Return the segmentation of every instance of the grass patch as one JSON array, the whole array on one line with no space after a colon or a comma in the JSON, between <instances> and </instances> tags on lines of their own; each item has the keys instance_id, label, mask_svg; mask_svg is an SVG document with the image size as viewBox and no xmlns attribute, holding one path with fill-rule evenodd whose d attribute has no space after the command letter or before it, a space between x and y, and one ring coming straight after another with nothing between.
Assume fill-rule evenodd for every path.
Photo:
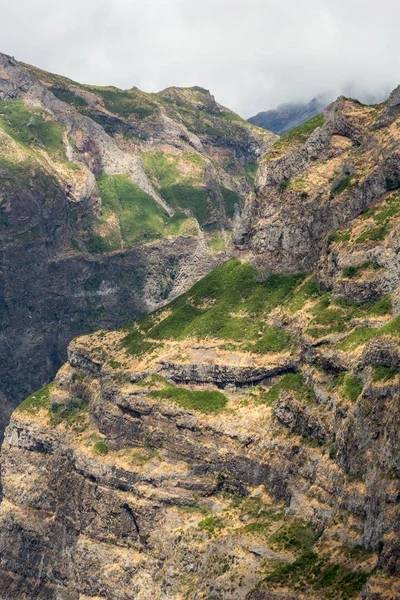
<instances>
[{"instance_id":1,"label":"grass patch","mask_svg":"<svg viewBox=\"0 0 400 600\"><path fill-rule=\"evenodd\" d=\"M370 241L379 241L384 240L388 232L388 227L386 223L375 228L372 228L365 231L356 239L354 243L358 244Z\"/></svg>"},{"instance_id":2,"label":"grass patch","mask_svg":"<svg viewBox=\"0 0 400 600\"><path fill-rule=\"evenodd\" d=\"M254 522L248 524L244 527L244 531L249 534L257 535L265 537L269 532L271 524L270 522Z\"/></svg>"},{"instance_id":3,"label":"grass patch","mask_svg":"<svg viewBox=\"0 0 400 600\"><path fill-rule=\"evenodd\" d=\"M144 354L154 349L160 345L145 340L145 336L139 332L136 328L132 328L130 332L123 338L121 342L121 346L125 349L128 354L135 356L139 358Z\"/></svg>"},{"instance_id":4,"label":"grass patch","mask_svg":"<svg viewBox=\"0 0 400 600\"><path fill-rule=\"evenodd\" d=\"M0 101L0 125L9 135L22 145L45 149L52 156L60 160L66 160L65 147L63 141L64 126L60 123L50 119L50 115L39 109L29 107L20 100Z\"/></svg>"},{"instance_id":5,"label":"grass patch","mask_svg":"<svg viewBox=\"0 0 400 600\"><path fill-rule=\"evenodd\" d=\"M207 238L206 244L209 249L214 251L217 252L224 252L226 248L225 246L225 242L224 238L222 234L217 234L212 237L208 239Z\"/></svg>"},{"instance_id":6,"label":"grass patch","mask_svg":"<svg viewBox=\"0 0 400 600\"><path fill-rule=\"evenodd\" d=\"M116 214L119 220L122 238L127 246L132 246L161 237L165 232L168 216L152 197L142 190L126 175L113 175L101 174L97 181L102 201L105 218L111 213Z\"/></svg>"},{"instance_id":7,"label":"grass patch","mask_svg":"<svg viewBox=\"0 0 400 600\"><path fill-rule=\"evenodd\" d=\"M286 523L279 528L279 530L269 537L270 544L275 548L279 550L286 550L297 554L301 554L311 549L316 542L319 536L310 525L294 521L290 523Z\"/></svg>"},{"instance_id":8,"label":"grass patch","mask_svg":"<svg viewBox=\"0 0 400 600\"><path fill-rule=\"evenodd\" d=\"M398 370L394 368L387 367L378 365L373 367L373 382L384 382L392 380L397 374Z\"/></svg>"},{"instance_id":9,"label":"grass patch","mask_svg":"<svg viewBox=\"0 0 400 600\"><path fill-rule=\"evenodd\" d=\"M246 163L245 168L248 180L251 186L253 187L255 183L256 174L258 169L259 163L257 162L254 162L250 163Z\"/></svg>"},{"instance_id":10,"label":"grass patch","mask_svg":"<svg viewBox=\"0 0 400 600\"><path fill-rule=\"evenodd\" d=\"M322 126L324 122L324 118L323 115L317 115L305 123L293 129L282 136L273 145L271 150L264 156L268 157L277 151L281 152L285 152L289 150L291 146L303 145L316 128Z\"/></svg>"},{"instance_id":11,"label":"grass patch","mask_svg":"<svg viewBox=\"0 0 400 600\"><path fill-rule=\"evenodd\" d=\"M338 230L329 234L328 238L327 239L327 248L329 249L330 245L333 243L345 243L349 241L351 237L351 231L349 230L344 231L342 230Z\"/></svg>"},{"instance_id":12,"label":"grass patch","mask_svg":"<svg viewBox=\"0 0 400 600\"><path fill-rule=\"evenodd\" d=\"M147 175L154 181L157 181L161 187L168 187L174 185L179 178L179 172L176 165L177 157L168 155L160 150L156 152L151 152L142 153L142 157Z\"/></svg>"},{"instance_id":13,"label":"grass patch","mask_svg":"<svg viewBox=\"0 0 400 600\"><path fill-rule=\"evenodd\" d=\"M50 394L51 388L53 384L51 383L46 385L42 388L36 392L27 397L25 400L20 403L16 409L16 412L31 414L35 414L42 409L48 409L50 405Z\"/></svg>"},{"instance_id":14,"label":"grass patch","mask_svg":"<svg viewBox=\"0 0 400 600\"><path fill-rule=\"evenodd\" d=\"M333 333L344 332L350 328L352 319L359 318L366 318L370 316L383 316L392 313L392 305L390 296L386 296L378 301L361 304L348 301L341 297L339 297L332 302L331 295L327 293L311 311L315 316L311 322L310 327L307 331L308 335L315 338L322 337Z\"/></svg>"},{"instance_id":15,"label":"grass patch","mask_svg":"<svg viewBox=\"0 0 400 600\"><path fill-rule=\"evenodd\" d=\"M369 270L378 270L381 268L377 263L365 262L363 264L356 266L349 266L344 268L343 273L343 277L350 279L358 278L364 271Z\"/></svg>"},{"instance_id":16,"label":"grass patch","mask_svg":"<svg viewBox=\"0 0 400 600\"><path fill-rule=\"evenodd\" d=\"M358 380L354 378L347 376L344 380L342 391L343 397L354 403L357 400L361 393L363 388L362 383Z\"/></svg>"},{"instance_id":17,"label":"grass patch","mask_svg":"<svg viewBox=\"0 0 400 600\"><path fill-rule=\"evenodd\" d=\"M235 208L241 204L241 199L239 195L235 192L225 187L221 187L221 191L224 203L225 211L229 218L233 218L235 210Z\"/></svg>"},{"instance_id":18,"label":"grass patch","mask_svg":"<svg viewBox=\"0 0 400 600\"><path fill-rule=\"evenodd\" d=\"M77 431L83 431L85 427L85 417L88 411L88 404L85 399L77 397L72 397L61 403L55 403L50 406L50 423L53 427L63 422L68 427L70 427Z\"/></svg>"},{"instance_id":19,"label":"grass patch","mask_svg":"<svg viewBox=\"0 0 400 600\"><path fill-rule=\"evenodd\" d=\"M285 310L291 314L292 314L302 309L307 302L314 300L323 294L320 288L319 282L315 276L313 276L302 284L298 291L291 297L287 300L284 306Z\"/></svg>"},{"instance_id":20,"label":"grass patch","mask_svg":"<svg viewBox=\"0 0 400 600\"><path fill-rule=\"evenodd\" d=\"M282 329L272 326L266 325L262 336L256 343L247 345L245 350L259 354L272 353L278 353L290 348L292 344L292 340L289 334Z\"/></svg>"},{"instance_id":21,"label":"grass patch","mask_svg":"<svg viewBox=\"0 0 400 600\"><path fill-rule=\"evenodd\" d=\"M313 389L305 385L304 379L301 373L294 373L292 374L287 374L282 377L279 382L274 385L271 389L260 397L260 401L267 404L272 405L279 399L281 392L286 391L294 391L299 398L300 399L306 402L310 402L315 400Z\"/></svg>"},{"instance_id":22,"label":"grass patch","mask_svg":"<svg viewBox=\"0 0 400 600\"><path fill-rule=\"evenodd\" d=\"M120 244L119 240L117 236L110 235L106 237L102 237L98 235L90 234L85 243L87 248L90 253L95 254L100 254L114 251L120 249Z\"/></svg>"},{"instance_id":23,"label":"grass patch","mask_svg":"<svg viewBox=\"0 0 400 600\"><path fill-rule=\"evenodd\" d=\"M218 413L225 408L227 401L226 396L220 392L216 391L194 391L184 388L175 386L165 381L165 386L162 390L158 390L151 392L150 396L154 398L171 400L183 408L195 410L204 413Z\"/></svg>"},{"instance_id":24,"label":"grass patch","mask_svg":"<svg viewBox=\"0 0 400 600\"><path fill-rule=\"evenodd\" d=\"M200 339L212 337L229 341L246 342L258 340L258 332L265 328L260 319L283 302L304 278L304 275L271 275L262 282L258 281L257 271L252 266L232 260L219 267L195 285L191 290L174 301L169 306L174 312L158 324L147 330L148 336L154 339L183 339L189 336L194 336ZM239 316L242 311L247 316ZM150 319L146 319L147 326Z\"/></svg>"},{"instance_id":25,"label":"grass patch","mask_svg":"<svg viewBox=\"0 0 400 600\"><path fill-rule=\"evenodd\" d=\"M198 523L198 527L211 535L213 535L219 530L225 527L224 523L220 518L213 516L209 516L204 519Z\"/></svg>"},{"instance_id":26,"label":"grass patch","mask_svg":"<svg viewBox=\"0 0 400 600\"><path fill-rule=\"evenodd\" d=\"M354 176L355 175L348 175L340 179L334 186L331 191L330 197L333 198L337 195L338 195L345 191L349 186Z\"/></svg>"},{"instance_id":27,"label":"grass patch","mask_svg":"<svg viewBox=\"0 0 400 600\"><path fill-rule=\"evenodd\" d=\"M98 455L103 456L107 455L109 453L110 449L106 441L102 440L97 440L93 446L93 452Z\"/></svg>"},{"instance_id":28,"label":"grass patch","mask_svg":"<svg viewBox=\"0 0 400 600\"><path fill-rule=\"evenodd\" d=\"M322 591L326 600L347 600L359 593L371 574L360 571L353 571L346 566L329 562L328 558L320 556L311 551L305 553L301 556L292 564L284 563L279 564L268 576L264 578L263 583L278 586L283 586L300 591L308 592L310 588L316 591Z\"/></svg>"},{"instance_id":29,"label":"grass patch","mask_svg":"<svg viewBox=\"0 0 400 600\"><path fill-rule=\"evenodd\" d=\"M391 335L397 338L400 338L400 317L397 317L380 328L374 329L367 327L360 327L351 333L339 344L339 348L346 351L351 350L360 345L375 337L386 334Z\"/></svg>"},{"instance_id":30,"label":"grass patch","mask_svg":"<svg viewBox=\"0 0 400 600\"><path fill-rule=\"evenodd\" d=\"M176 210L181 210L186 209L191 211L200 224L203 224L211 218L211 208L209 203L207 190L203 187L196 187L185 184L177 184L167 187L161 187L160 192L162 196L169 205Z\"/></svg>"},{"instance_id":31,"label":"grass patch","mask_svg":"<svg viewBox=\"0 0 400 600\"><path fill-rule=\"evenodd\" d=\"M129 119L131 117L143 119L151 115L159 109L156 103L148 99L145 94L134 88L130 90L122 90L112 87L107 88L94 86L84 86L85 88L101 97L107 110L123 118Z\"/></svg>"},{"instance_id":32,"label":"grass patch","mask_svg":"<svg viewBox=\"0 0 400 600\"><path fill-rule=\"evenodd\" d=\"M57 87L53 86L49 88L52 93L60 100L67 103L72 105L78 108L83 107L89 106L85 99L66 88Z\"/></svg>"}]
</instances>

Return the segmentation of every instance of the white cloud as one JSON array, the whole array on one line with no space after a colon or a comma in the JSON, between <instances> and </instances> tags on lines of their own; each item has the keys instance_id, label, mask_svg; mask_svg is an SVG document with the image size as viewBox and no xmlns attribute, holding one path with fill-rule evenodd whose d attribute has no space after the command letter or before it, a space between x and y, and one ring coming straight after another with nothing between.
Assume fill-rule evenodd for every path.
<instances>
[{"instance_id":1,"label":"white cloud","mask_svg":"<svg viewBox=\"0 0 400 600\"><path fill-rule=\"evenodd\" d=\"M307 100L319 93L330 90L335 94L344 93L362 97L370 94L380 99L400 82L398 59L398 32L400 24L400 4L395 0L285 0L112 0L69 0L66 4L47 0L2 0L0 28L1 51L14 55L18 59L67 76L78 81L103 85L110 84L125 88L136 86L147 91L156 91L172 85L199 85L210 89L219 101L246 117L289 100Z\"/></svg>"}]
</instances>

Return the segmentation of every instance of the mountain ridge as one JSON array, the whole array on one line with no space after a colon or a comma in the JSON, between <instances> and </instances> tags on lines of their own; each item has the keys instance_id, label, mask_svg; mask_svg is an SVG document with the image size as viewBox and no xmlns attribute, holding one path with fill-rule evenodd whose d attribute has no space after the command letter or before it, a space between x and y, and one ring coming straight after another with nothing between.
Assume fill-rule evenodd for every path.
<instances>
[{"instance_id":1,"label":"mountain ridge","mask_svg":"<svg viewBox=\"0 0 400 600\"><path fill-rule=\"evenodd\" d=\"M128 91L82 85L0 55L1 195L1 229L3 270L1 275L3 332L0 338L0 388L13 404L52 376L65 358L67 343L77 334L101 326L115 327L134 314L140 314L178 293L221 261L230 250L230 232L235 211L251 187L252 166L275 136L252 127L233 113L217 104L209 93L198 89L174 91L174 99L145 93L135 89ZM29 303L20 303L22 294L30 297ZM10 348L9 338L16 340Z\"/></svg>"},{"instance_id":2,"label":"mountain ridge","mask_svg":"<svg viewBox=\"0 0 400 600\"><path fill-rule=\"evenodd\" d=\"M113 272L85 287L85 297L113 298L112 287L131 271L134 254L142 263L121 297L127 317L123 328L106 327L70 341L67 359L52 382L26 398L13 413L2 448L3 499L0 508L0 597L9 600L167 599L187 600L394 600L400 593L399 497L400 241L400 85L381 106L368 106L341 96L320 115L276 140L261 157L254 180L230 220L221 215L221 236L233 235L229 247L217 245L215 253L204 250L217 203L206 211L196 195L197 234L135 242L136 229L120 239L132 248L93 252L90 261ZM107 225L97 223L99 237L107 238L113 217L123 230L135 205L124 208L127 181L111 180L99 170L95 181L102 201L109 209ZM217 121L200 118L198 140L221 162L236 133L221 139ZM148 179L168 198L177 199L170 190L178 180L165 165L174 158L147 158ZM169 114L176 116L179 105L209 103L194 91L169 91ZM129 292L136 289L149 300L158 295L153 311L131 309ZM100 156L78 136L75 143L95 170ZM107 114L106 101L125 111L126 97L99 99L98 120ZM234 147L236 159L255 156L247 135ZM159 277L176 257L177 273L172 270L162 298ZM138 131L154 116L141 112L131 119ZM199 265L193 253L199 237L204 253ZM119 120L112 134L126 147ZM126 263L122 276L108 257ZM188 170L186 155L173 165ZM193 126L191 107L181 119ZM214 172L208 184L219 197ZM198 185L196 162L189 172ZM52 136L47 148L60 151ZM173 144L188 144L177 137Z\"/></svg>"},{"instance_id":3,"label":"mountain ridge","mask_svg":"<svg viewBox=\"0 0 400 600\"><path fill-rule=\"evenodd\" d=\"M280 104L277 108L266 111L262 111L247 119L250 123L263 128L279 135L283 135L296 127L298 127L312 118L322 113L323 111L333 99L331 95L327 94L321 94L307 102L292 102Z\"/></svg>"}]
</instances>

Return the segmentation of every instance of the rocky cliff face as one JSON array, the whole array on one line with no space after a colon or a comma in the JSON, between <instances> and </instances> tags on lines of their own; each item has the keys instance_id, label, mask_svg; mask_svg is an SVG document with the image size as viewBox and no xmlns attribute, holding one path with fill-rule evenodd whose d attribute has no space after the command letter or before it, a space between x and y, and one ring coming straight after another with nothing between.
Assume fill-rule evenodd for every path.
<instances>
[{"instance_id":1,"label":"rocky cliff face","mask_svg":"<svg viewBox=\"0 0 400 600\"><path fill-rule=\"evenodd\" d=\"M197 235L166 235L152 212L145 227L135 231L125 209L126 181L109 180L105 171L95 181L102 200L102 212L96 213L99 195L95 192L86 203L89 219L81 215L74 221L59 217L56 240L66 248L71 230L70 261L79 259L79 274L87 262L109 271L113 284L86 287L86 299L96 292L113 311L113 290L123 266L129 274L134 257L143 302L187 292L117 332L104 330L72 340L66 361L53 382L27 398L13 413L2 448L3 500L0 509L0 599L121 600L141 599L332 600L396 600L400 597L399 372L400 359L399 260L398 90L384 106L366 107L341 97L323 116L275 143L260 164L255 187L235 223L236 260L226 261L190 288L193 246L200 243L204 254L195 277L228 255L208 251L219 246L209 238L209 225L218 218L227 237L228 220L215 203L196 217ZM161 126L145 102L165 103L165 118L174 120L179 105L186 128L194 126L188 103L197 102L198 113L211 115L209 124L201 123L201 143L206 145L218 106L201 90L169 90L153 98L131 89L141 114L129 118L138 138L143 134L138 121L152 119L154 137ZM164 211L186 202L181 178L171 180L170 156L144 157L149 195ZM34 71L36 77L72 102L70 94L85 100L78 119L104 119L116 91L74 86ZM126 128L107 117L111 142L127 152ZM74 141L92 165L101 164L103 155L89 144L80 146L80 133ZM207 189L223 192L210 166L205 180ZM178 254L178 264L160 289L160 275ZM187 157L180 156L174 176L187 166ZM208 151L220 158L226 147L222 144ZM123 112L126 95L118 96L118 110ZM243 160L243 145L238 144L236 161ZM161 236L148 244L142 233ZM192 226L181 216L178 227Z\"/></svg>"},{"instance_id":2,"label":"rocky cliff face","mask_svg":"<svg viewBox=\"0 0 400 600\"><path fill-rule=\"evenodd\" d=\"M240 248L248 249L258 257L258 263L277 270L285 269L295 271L311 268L316 263L325 245L328 233L362 213L388 191L398 187L400 178L397 90L394 90L387 104L376 106L365 106L351 100L340 98L326 109L323 116L317 117L304 126L282 137L265 156L257 175L256 192L246 203L242 218L236 229L236 243Z\"/></svg>"},{"instance_id":3,"label":"rocky cliff face","mask_svg":"<svg viewBox=\"0 0 400 600\"><path fill-rule=\"evenodd\" d=\"M251 600L353 598L394 600L399 594L399 364L399 325L392 297L377 285L372 300L357 304L335 293L345 287L347 297L385 270L365 265L354 275L353 271L337 272L333 292L323 290L314 275L270 275L261 279L253 267L230 260L166 307L117 332L101 332L75 340L69 347L68 360L52 384L28 398L14 411L2 449L3 496L0 533L0 598L177 598L231 598ZM321 271L332 273L333 257L344 249L338 240L321 261Z\"/></svg>"},{"instance_id":4,"label":"rocky cliff face","mask_svg":"<svg viewBox=\"0 0 400 600\"><path fill-rule=\"evenodd\" d=\"M181 90L172 88L159 94L145 94L136 89L126 91L82 85L0 55L0 322L0 390L8 400L1 401L1 423L8 421L10 407L51 378L65 359L67 344L75 336L101 327L114 328L134 317L145 313L180 293L231 254L230 231L234 214L252 185L251 178L255 163L275 137L247 124L236 115L218 104L208 92L199 88Z\"/></svg>"}]
</instances>

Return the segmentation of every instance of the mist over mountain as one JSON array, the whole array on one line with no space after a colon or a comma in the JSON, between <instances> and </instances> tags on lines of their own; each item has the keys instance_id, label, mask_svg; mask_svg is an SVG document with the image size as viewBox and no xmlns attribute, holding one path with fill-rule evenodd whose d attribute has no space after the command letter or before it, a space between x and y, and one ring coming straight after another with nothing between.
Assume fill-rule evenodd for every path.
<instances>
[{"instance_id":1,"label":"mist over mountain","mask_svg":"<svg viewBox=\"0 0 400 600\"><path fill-rule=\"evenodd\" d=\"M332 99L329 95L317 96L307 103L285 103L280 105L275 109L261 112L254 116L249 118L248 122L280 135L284 134L307 121L317 115L319 115Z\"/></svg>"},{"instance_id":2,"label":"mist over mountain","mask_svg":"<svg viewBox=\"0 0 400 600\"><path fill-rule=\"evenodd\" d=\"M246 120L251 123L277 134L282 135L306 122L312 118L320 114L337 96L331 91L322 93L306 102L294 101L281 104L273 109L262 111ZM362 92L359 98L357 95L357 86L352 84L344 86L342 95L355 98L366 104L376 104L385 100L390 92L383 90L378 93L370 92Z\"/></svg>"}]
</instances>

